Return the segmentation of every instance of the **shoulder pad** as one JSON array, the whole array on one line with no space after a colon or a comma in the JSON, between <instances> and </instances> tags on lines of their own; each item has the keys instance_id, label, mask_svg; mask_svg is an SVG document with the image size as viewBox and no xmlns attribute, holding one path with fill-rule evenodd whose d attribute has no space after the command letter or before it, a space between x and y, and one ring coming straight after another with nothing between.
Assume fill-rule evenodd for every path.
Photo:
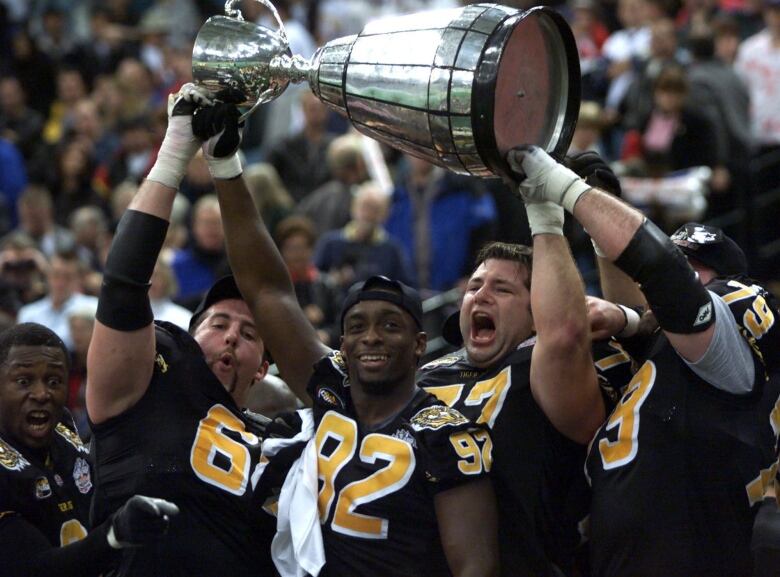
<instances>
[{"instance_id":1,"label":"shoulder pad","mask_svg":"<svg viewBox=\"0 0 780 577\"><path fill-rule=\"evenodd\" d=\"M55 432L78 451L84 453L88 453L89 451L82 441L78 434L73 430L60 421L55 428Z\"/></svg>"},{"instance_id":2,"label":"shoulder pad","mask_svg":"<svg viewBox=\"0 0 780 577\"><path fill-rule=\"evenodd\" d=\"M434 405L422 409L409 419L413 430L420 431L425 429L436 430L449 426L458 426L470 422L465 416L456 410L444 405Z\"/></svg>"},{"instance_id":3,"label":"shoulder pad","mask_svg":"<svg viewBox=\"0 0 780 577\"><path fill-rule=\"evenodd\" d=\"M29 466L30 466L30 462L17 450L1 438L0 439L0 465L6 469L12 471L20 471Z\"/></svg>"}]
</instances>

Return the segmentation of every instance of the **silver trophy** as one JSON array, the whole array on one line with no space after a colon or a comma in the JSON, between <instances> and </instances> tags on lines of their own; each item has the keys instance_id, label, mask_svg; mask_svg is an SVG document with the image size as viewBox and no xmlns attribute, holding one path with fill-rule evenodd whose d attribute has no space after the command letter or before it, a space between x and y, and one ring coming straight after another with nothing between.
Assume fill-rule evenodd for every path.
<instances>
[{"instance_id":1,"label":"silver trophy","mask_svg":"<svg viewBox=\"0 0 780 577\"><path fill-rule=\"evenodd\" d=\"M449 10L439 10L377 20L367 24L359 34L328 41L310 60L291 54L283 24L270 0L257 0L270 9L278 25L278 31L244 21L233 0L225 4L226 16L213 16L201 27L193 51L193 78L198 83L237 102L248 116L257 106L278 97L291 82L307 81L315 96L347 117L357 130L384 143L461 174L483 177L512 176L505 159L506 151L520 144L535 144L558 156L564 155L571 140L580 104L579 61L574 38L564 19L551 9L539 7L523 11L495 4L477 4Z\"/></svg>"}]
</instances>

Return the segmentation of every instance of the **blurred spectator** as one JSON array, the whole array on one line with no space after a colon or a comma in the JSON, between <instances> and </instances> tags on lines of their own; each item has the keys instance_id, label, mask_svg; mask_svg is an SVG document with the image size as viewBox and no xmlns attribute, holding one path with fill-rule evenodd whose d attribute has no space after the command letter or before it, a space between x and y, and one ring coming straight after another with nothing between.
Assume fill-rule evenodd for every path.
<instances>
[{"instance_id":1,"label":"blurred spectator","mask_svg":"<svg viewBox=\"0 0 780 577\"><path fill-rule=\"evenodd\" d=\"M662 18L650 24L650 56L638 66L623 103L622 126L628 130L638 128L643 119L647 117L653 107L654 99L653 89L660 74L667 67L682 67L687 61L687 57L678 47L677 36L673 21L668 18Z\"/></svg>"},{"instance_id":2,"label":"blurred spectator","mask_svg":"<svg viewBox=\"0 0 780 577\"><path fill-rule=\"evenodd\" d=\"M25 160L29 160L40 145L40 139L44 121L43 115L27 106L27 98L21 83L17 77L11 75L0 78L0 137L14 144L22 154Z\"/></svg>"},{"instance_id":3,"label":"blurred spectator","mask_svg":"<svg viewBox=\"0 0 780 577\"><path fill-rule=\"evenodd\" d=\"M328 168L332 178L300 201L296 208L296 212L310 219L315 225L319 235L345 226L350 219L350 210L356 187L368 178L363 152L361 137L354 134L348 134L335 138L329 145L326 153Z\"/></svg>"},{"instance_id":4,"label":"blurred spectator","mask_svg":"<svg viewBox=\"0 0 780 577\"><path fill-rule=\"evenodd\" d=\"M110 227L113 231L138 190L139 186L137 183L127 180L121 182L113 188L110 201L111 211L111 223Z\"/></svg>"},{"instance_id":5,"label":"blurred spectator","mask_svg":"<svg viewBox=\"0 0 780 577\"><path fill-rule=\"evenodd\" d=\"M609 35L609 31L600 18L599 6L596 0L572 0L569 4L571 13L570 24L577 45L582 79L582 98L587 99L594 99L602 97L606 92L606 70L602 56L602 48L604 43Z\"/></svg>"},{"instance_id":6,"label":"blurred spectator","mask_svg":"<svg viewBox=\"0 0 780 577\"><path fill-rule=\"evenodd\" d=\"M580 106L577 124L572 139L568 154L573 154L578 152L593 151L604 157L604 153L601 140L604 127L603 111L601 107L597 102L589 101L583 101Z\"/></svg>"},{"instance_id":7,"label":"blurred spectator","mask_svg":"<svg viewBox=\"0 0 780 577\"><path fill-rule=\"evenodd\" d=\"M189 308L194 309L203 293L212 285L226 266L226 257L224 245L224 234L221 221L219 204L216 195L207 195L198 200L194 205L193 210L190 242L187 247L174 251L171 264L179 289L176 298L177 302Z\"/></svg>"},{"instance_id":8,"label":"blurred spectator","mask_svg":"<svg viewBox=\"0 0 780 577\"><path fill-rule=\"evenodd\" d=\"M343 228L330 231L321 236L316 246L314 262L318 269L338 278L341 286L345 292L353 283L366 280L374 275L383 275L412 286L413 280L410 264L403 250L396 240L389 237L383 226L387 218L390 199L374 182L367 182L357 188L351 204L351 220Z\"/></svg>"},{"instance_id":9,"label":"blurred spectator","mask_svg":"<svg viewBox=\"0 0 780 577\"><path fill-rule=\"evenodd\" d=\"M104 212L95 206L88 205L71 212L69 220L69 228L73 232L78 253L83 262L87 263L92 270L103 270L103 257L110 242L110 237L108 233L108 223Z\"/></svg>"},{"instance_id":10,"label":"blurred spectator","mask_svg":"<svg viewBox=\"0 0 780 577\"><path fill-rule=\"evenodd\" d=\"M80 42L68 56L68 62L80 69L85 78L92 82L99 76L113 74L121 61L125 58L137 55L137 50L130 38L129 29L112 21L110 10L105 6L96 4L91 7L89 19L89 26L90 34L89 38Z\"/></svg>"},{"instance_id":11,"label":"blurred spectator","mask_svg":"<svg viewBox=\"0 0 780 577\"><path fill-rule=\"evenodd\" d=\"M727 66L734 66L741 41L741 39L738 22L728 15L719 15L713 19L712 28L714 33L715 53L716 58Z\"/></svg>"},{"instance_id":12,"label":"blurred spectator","mask_svg":"<svg viewBox=\"0 0 780 577\"><path fill-rule=\"evenodd\" d=\"M100 170L96 176L105 186L112 187L127 179L140 183L151 167L156 156L156 143L151 121L148 115L142 115L135 118L123 121L119 128L120 144L107 165Z\"/></svg>"},{"instance_id":13,"label":"blurred spectator","mask_svg":"<svg viewBox=\"0 0 780 577\"><path fill-rule=\"evenodd\" d=\"M496 210L493 198L482 189L478 181L457 176L416 157L405 155L406 166L400 173L394 190L390 215L385 227L391 236L400 242L408 258L414 267L418 286L422 289L440 291L452 288L469 270L479 247L493 236L496 217Z\"/></svg>"},{"instance_id":14,"label":"blurred spectator","mask_svg":"<svg viewBox=\"0 0 780 577\"><path fill-rule=\"evenodd\" d=\"M260 214L269 231L275 231L279 222L291 214L294 203L273 166L267 163L257 163L249 166L244 170L244 179Z\"/></svg>"},{"instance_id":15,"label":"blurred spectator","mask_svg":"<svg viewBox=\"0 0 780 577\"><path fill-rule=\"evenodd\" d=\"M73 311L83 308L97 306L97 301L95 297L82 294L81 275L83 265L75 252L59 252L52 256L47 273L48 294L40 300L23 306L18 312L18 323L35 322L43 325L54 331L63 341L69 350L73 351L73 342L70 331L69 316Z\"/></svg>"},{"instance_id":16,"label":"blurred spectator","mask_svg":"<svg viewBox=\"0 0 780 577\"><path fill-rule=\"evenodd\" d=\"M171 299L178 291L175 278L169 265L161 259L156 263L151 279L151 285L149 291L149 297L155 320L170 322L185 330L189 329L189 322L192 315L190 310L174 303Z\"/></svg>"},{"instance_id":17,"label":"blurred spectator","mask_svg":"<svg viewBox=\"0 0 780 577\"><path fill-rule=\"evenodd\" d=\"M73 211L86 205L95 205L107 210L107 204L93 187L93 177L95 170L95 164L89 143L83 140L67 140L59 149L56 161L56 171L51 180L50 186L54 199L56 219L59 224L66 224L69 216Z\"/></svg>"},{"instance_id":18,"label":"blurred spectator","mask_svg":"<svg viewBox=\"0 0 780 577\"><path fill-rule=\"evenodd\" d=\"M751 107L751 124L753 140L756 146L756 156L761 165L756 175L758 191L770 190L776 187L780 181L780 87L780 28L780 0L765 0L763 13L766 26L761 32L745 40L740 47L735 65L738 72L746 83L750 95Z\"/></svg>"},{"instance_id":19,"label":"blurred spectator","mask_svg":"<svg viewBox=\"0 0 780 577\"><path fill-rule=\"evenodd\" d=\"M706 113L715 127L715 134L720 150L719 157L726 159L725 165L728 170L730 183L716 181L725 176L716 174L709 206L709 216L715 216L735 208L741 196L745 193L748 180L748 167L752 144L750 132L749 109L750 101L746 86L731 66L715 58L715 45L712 31L706 29L693 33L689 39L692 61L688 69L688 77L690 85L690 100Z\"/></svg>"},{"instance_id":20,"label":"blurred spectator","mask_svg":"<svg viewBox=\"0 0 780 577\"><path fill-rule=\"evenodd\" d=\"M68 317L69 330L72 339L71 360L68 382L68 399L66 405L71 412L79 434L84 441L88 440L91 435L86 408L85 397L87 374L87 354L93 331L97 304L93 306L84 306L72 309Z\"/></svg>"},{"instance_id":21,"label":"blurred spectator","mask_svg":"<svg viewBox=\"0 0 780 577\"><path fill-rule=\"evenodd\" d=\"M61 68L57 74L57 98L51 105L44 128L43 135L45 141L49 144L56 144L62 139L69 124L72 120L71 115L76 103L87 96L87 86L79 70L72 68Z\"/></svg>"},{"instance_id":22,"label":"blurred spectator","mask_svg":"<svg viewBox=\"0 0 780 577\"><path fill-rule=\"evenodd\" d=\"M35 41L40 50L46 54L52 61L61 63L67 55L73 51L76 45L73 27L68 24L68 14L65 2L50 1L45 3L40 19L33 20L30 27L33 32Z\"/></svg>"},{"instance_id":23,"label":"blurred spectator","mask_svg":"<svg viewBox=\"0 0 780 577\"><path fill-rule=\"evenodd\" d=\"M52 196L47 188L37 185L29 185L18 199L17 208L19 219L19 225L15 230L26 234L36 242L38 248L49 258L57 252L72 250L75 243L73 235L69 230L55 223Z\"/></svg>"},{"instance_id":24,"label":"blurred spectator","mask_svg":"<svg viewBox=\"0 0 780 577\"><path fill-rule=\"evenodd\" d=\"M343 294L338 286L328 276L320 274L313 262L314 247L316 238L313 224L304 217L298 216L290 216L279 223L276 230L275 239L292 279L297 299L309 321L315 328L321 341L329 346L337 346L341 332L340 321L340 313Z\"/></svg>"},{"instance_id":25,"label":"blurred spectator","mask_svg":"<svg viewBox=\"0 0 780 577\"><path fill-rule=\"evenodd\" d=\"M142 62L134 58L126 58L120 62L115 76L122 102L121 111L121 119L127 121L133 121L141 117L148 116L153 111L155 107L163 103L163 94L156 92L151 72Z\"/></svg>"},{"instance_id":26,"label":"blurred spectator","mask_svg":"<svg viewBox=\"0 0 780 577\"><path fill-rule=\"evenodd\" d=\"M687 100L689 86L683 69L668 67L660 73L653 89L653 108L640 120L638 129L627 133L623 153L623 160L631 163L641 176L661 177L673 171L696 166L717 167L719 162L715 129L707 116Z\"/></svg>"},{"instance_id":27,"label":"blurred spectator","mask_svg":"<svg viewBox=\"0 0 780 577\"><path fill-rule=\"evenodd\" d=\"M18 28L12 39L12 56L11 61L7 63L8 71L19 79L28 97L28 102L31 107L45 117L49 115L51 105L55 98L57 70L53 62L37 48L26 28L22 26ZM6 66L6 63L0 63L0 66Z\"/></svg>"},{"instance_id":28,"label":"blurred spectator","mask_svg":"<svg viewBox=\"0 0 780 577\"><path fill-rule=\"evenodd\" d=\"M268 162L273 165L296 203L329 179L326 158L326 150L334 136L326 131L328 112L327 107L308 90L301 93L301 102L304 118L304 126L301 132L280 142L272 148L268 154Z\"/></svg>"},{"instance_id":29,"label":"blurred spectator","mask_svg":"<svg viewBox=\"0 0 780 577\"><path fill-rule=\"evenodd\" d=\"M72 138L83 139L89 142L91 146L91 153L97 166L108 163L120 144L118 135L107 128L107 124L102 117L96 102L92 98L80 100L73 108L72 127L72 133L68 136Z\"/></svg>"},{"instance_id":30,"label":"blurred spectator","mask_svg":"<svg viewBox=\"0 0 780 577\"><path fill-rule=\"evenodd\" d=\"M14 233L4 238L0 244L0 278L14 289L19 301L19 306L36 301L43 297L46 292L46 273L49 266L45 256L37 249L36 244L30 237L23 233ZM14 310L14 317L18 311Z\"/></svg>"},{"instance_id":31,"label":"blurred spectator","mask_svg":"<svg viewBox=\"0 0 780 577\"><path fill-rule=\"evenodd\" d=\"M0 136L0 234L6 232L18 223L17 208L18 199L28 182L23 156L16 146Z\"/></svg>"},{"instance_id":32,"label":"blurred spectator","mask_svg":"<svg viewBox=\"0 0 780 577\"><path fill-rule=\"evenodd\" d=\"M616 116L619 109L633 79L635 67L649 56L650 44L650 37L649 18L647 12L647 0L618 0L618 17L622 28L613 32L605 42L603 46L603 54L608 63L607 75L610 81L609 89L606 99L606 109L610 115Z\"/></svg>"}]
</instances>

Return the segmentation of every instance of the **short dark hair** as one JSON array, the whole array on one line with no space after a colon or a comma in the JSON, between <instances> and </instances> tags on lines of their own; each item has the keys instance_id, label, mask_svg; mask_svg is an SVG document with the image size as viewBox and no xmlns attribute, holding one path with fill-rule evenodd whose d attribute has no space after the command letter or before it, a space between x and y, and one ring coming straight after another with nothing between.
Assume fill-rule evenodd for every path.
<instances>
[{"instance_id":1,"label":"short dark hair","mask_svg":"<svg viewBox=\"0 0 780 577\"><path fill-rule=\"evenodd\" d=\"M481 248L477 255L472 273L482 264L489 259L504 260L515 262L527 269L528 273L525 283L529 289L533 260L533 252L532 248L525 245L513 243L507 243L495 241L487 244Z\"/></svg>"},{"instance_id":2,"label":"short dark hair","mask_svg":"<svg viewBox=\"0 0 780 577\"><path fill-rule=\"evenodd\" d=\"M275 239L277 246L281 249L282 245L291 237L298 235L303 236L310 247L314 246L317 240L317 235L314 223L308 217L302 216L294 215L285 218L278 223L275 230Z\"/></svg>"},{"instance_id":3,"label":"short dark hair","mask_svg":"<svg viewBox=\"0 0 780 577\"><path fill-rule=\"evenodd\" d=\"M49 328L37 323L21 323L7 329L0 334L0 367L6 363L10 350L15 346L40 346L58 348L62 350L66 361L66 368L69 368L70 358L68 350L61 338Z\"/></svg>"}]
</instances>

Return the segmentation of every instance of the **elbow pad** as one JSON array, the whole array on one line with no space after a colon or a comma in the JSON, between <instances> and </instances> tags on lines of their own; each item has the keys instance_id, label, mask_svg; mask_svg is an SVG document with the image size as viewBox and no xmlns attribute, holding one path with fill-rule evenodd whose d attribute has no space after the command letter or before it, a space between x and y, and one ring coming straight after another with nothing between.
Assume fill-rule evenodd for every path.
<instances>
[{"instance_id":1,"label":"elbow pad","mask_svg":"<svg viewBox=\"0 0 780 577\"><path fill-rule=\"evenodd\" d=\"M699 281L697 275L689 265L685 256L661 230L646 218L634 235L626 248L614 262L617 266L639 284L661 328L672 333L687 334L705 331L715 320L715 311L709 293Z\"/></svg>"},{"instance_id":2,"label":"elbow pad","mask_svg":"<svg viewBox=\"0 0 780 577\"><path fill-rule=\"evenodd\" d=\"M153 323L153 315L148 296L149 282L168 230L168 222L155 216L135 210L127 210L121 219L105 265L96 318L107 327L121 331L134 331Z\"/></svg>"}]
</instances>

